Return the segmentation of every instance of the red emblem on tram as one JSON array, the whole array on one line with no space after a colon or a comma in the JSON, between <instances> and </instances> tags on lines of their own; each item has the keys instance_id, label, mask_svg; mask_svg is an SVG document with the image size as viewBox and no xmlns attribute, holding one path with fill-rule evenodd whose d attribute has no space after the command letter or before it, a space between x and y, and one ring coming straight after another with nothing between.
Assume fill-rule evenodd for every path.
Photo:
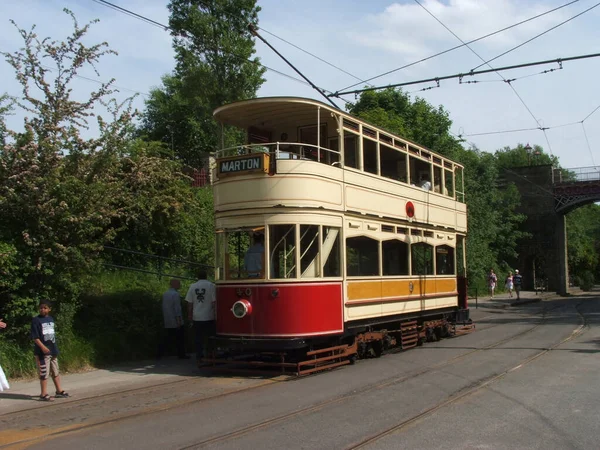
<instances>
[{"instance_id":1,"label":"red emblem on tram","mask_svg":"<svg viewBox=\"0 0 600 450\"><path fill-rule=\"evenodd\" d=\"M415 213L415 209L413 203L409 201L409 202L406 203L406 212L407 216L412 218L413 217Z\"/></svg>"}]
</instances>

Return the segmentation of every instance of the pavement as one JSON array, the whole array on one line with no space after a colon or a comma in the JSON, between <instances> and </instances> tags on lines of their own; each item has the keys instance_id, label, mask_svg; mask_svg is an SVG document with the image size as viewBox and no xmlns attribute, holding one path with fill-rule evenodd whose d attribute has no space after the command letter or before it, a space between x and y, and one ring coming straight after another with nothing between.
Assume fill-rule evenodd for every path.
<instances>
[{"instance_id":1,"label":"pavement","mask_svg":"<svg viewBox=\"0 0 600 450\"><path fill-rule=\"evenodd\" d=\"M260 384L260 379L266 381L265 377L256 378L249 380L244 377L232 377L212 376L209 371L196 369L194 359L182 360L167 358L159 361L145 361L120 365L105 369L99 369L78 373L62 373L61 378L63 388L72 395L72 399L57 399L53 402L42 402L38 399L40 388L38 379L10 382L10 390L0 393L0 420L4 414L41 408L59 402L68 402L73 399L79 400L135 391L180 381L197 380L202 383L202 389L217 393L229 392ZM504 294L491 299L489 297L469 300L472 317L476 323L479 314L491 309L502 309L527 303L543 301L559 297L554 293L539 293L523 291L519 301ZM54 394L54 387L49 379L48 392Z\"/></svg>"}]
</instances>

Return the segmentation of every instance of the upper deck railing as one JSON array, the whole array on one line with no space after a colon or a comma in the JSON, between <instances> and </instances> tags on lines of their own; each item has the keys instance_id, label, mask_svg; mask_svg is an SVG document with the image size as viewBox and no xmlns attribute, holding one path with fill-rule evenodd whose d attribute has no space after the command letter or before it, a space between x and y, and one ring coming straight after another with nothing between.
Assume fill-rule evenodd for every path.
<instances>
[{"instance_id":1,"label":"upper deck railing","mask_svg":"<svg viewBox=\"0 0 600 450\"><path fill-rule=\"evenodd\" d=\"M310 160L318 162L326 163L333 158L335 160L331 164L340 160L340 152L335 150L304 143L273 142L273 143L250 144L240 145L219 150L215 152L216 159L261 153L275 154L276 159L293 159Z\"/></svg>"},{"instance_id":2,"label":"upper deck railing","mask_svg":"<svg viewBox=\"0 0 600 450\"><path fill-rule=\"evenodd\" d=\"M305 143L293 142L269 142L257 144L247 144L216 150L215 157L217 161L224 159L232 159L248 155L267 154L273 157L277 160L295 160L312 161L336 167L343 168L341 152L324 147ZM459 202L464 203L464 192L459 189L458 182L450 190L442 186L435 186L429 182L428 186L422 188L441 193L448 197L453 197ZM392 180L402 184L409 184L401 180L371 173L369 172L370 175ZM413 186L418 186L414 183L409 183ZM353 170L359 170L354 167Z\"/></svg>"}]
</instances>

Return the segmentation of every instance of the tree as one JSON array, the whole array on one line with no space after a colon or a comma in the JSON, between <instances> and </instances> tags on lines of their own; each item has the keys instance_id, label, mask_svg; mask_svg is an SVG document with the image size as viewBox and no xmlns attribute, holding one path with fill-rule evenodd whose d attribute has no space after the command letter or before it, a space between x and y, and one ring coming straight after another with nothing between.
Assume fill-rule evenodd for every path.
<instances>
[{"instance_id":1,"label":"tree","mask_svg":"<svg viewBox=\"0 0 600 450\"><path fill-rule=\"evenodd\" d=\"M140 134L146 139L164 142L181 161L194 167L201 167L204 155L218 146L220 130L212 116L214 109L226 103L253 98L264 80L262 76L265 69L260 66L258 58L251 59L255 52L254 41L248 29L249 24L257 25L259 8L254 0L213 0L209 2L197 0L172 0L168 6L171 14L169 23L175 51L176 65L173 74L164 76L162 87L152 90L147 102ZM240 134L227 129L223 140L232 144L239 143Z\"/></svg>"},{"instance_id":2,"label":"tree","mask_svg":"<svg viewBox=\"0 0 600 450\"><path fill-rule=\"evenodd\" d=\"M576 283L588 289L590 288L594 281L600 279L600 206L593 204L580 207L567 215L568 251L568 262L570 275Z\"/></svg>"},{"instance_id":3,"label":"tree","mask_svg":"<svg viewBox=\"0 0 600 450\"><path fill-rule=\"evenodd\" d=\"M75 100L71 85L78 72L85 67L93 67L103 56L114 53L105 43L88 46L84 44L92 22L81 28L72 13L65 10L73 19L74 31L63 41L37 38L34 27L29 31L17 28L24 41L24 49L11 54L4 54L22 88L22 94L16 98L16 106L25 112L24 132L6 131L7 139L0 152L0 271L3 276L0 286L0 316L12 321L9 332L26 341L26 326L39 298L49 298L56 302L62 326L68 329L77 310L78 298L88 279L98 272L103 245L133 237L127 233L134 232L135 239L151 243L143 249L161 248L184 240L181 233L168 233L179 228L182 215L188 214L187 223L199 222L198 215L205 213L188 177L184 174L180 162L163 160L159 155L163 147L134 140L130 100L120 104L107 98L112 92L112 80L91 93L82 101ZM93 117L97 123L97 137L82 137L82 129L88 128ZM102 105L107 110L107 116L95 116L94 108ZM188 239L184 246L205 248L198 240ZM51 60L56 68L47 68Z\"/></svg>"}]
</instances>

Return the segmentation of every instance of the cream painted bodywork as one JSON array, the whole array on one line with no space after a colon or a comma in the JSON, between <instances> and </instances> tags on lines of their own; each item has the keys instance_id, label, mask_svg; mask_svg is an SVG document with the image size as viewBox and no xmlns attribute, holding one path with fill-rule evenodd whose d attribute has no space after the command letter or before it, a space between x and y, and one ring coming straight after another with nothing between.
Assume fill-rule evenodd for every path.
<instances>
[{"instance_id":1,"label":"cream painted bodywork","mask_svg":"<svg viewBox=\"0 0 600 450\"><path fill-rule=\"evenodd\" d=\"M452 197L349 167L341 167L310 160L292 159L276 159L276 174L259 173L230 175L216 180L213 185L216 229L258 226L256 224L317 224L341 227L342 256L346 254L345 241L347 237L363 235L380 240L398 239L407 242L426 242L432 245L447 245L456 248L457 235L467 235L467 205ZM369 287L356 298L349 298L349 292L355 292L359 284L371 283L375 280L344 276L337 279L328 277L326 281L343 281L344 311L345 321L439 309L457 307L456 277L430 275L425 281L417 276L390 277L374 277L383 285L378 295L377 288ZM314 121L314 108L319 108L321 121L339 134L342 120L347 118L359 123L360 134L363 126L359 119L312 100L287 98L273 99L256 99L225 106L216 110L215 118L223 123L241 127L261 126L276 130L290 130ZM429 236L385 232L384 225L396 227L417 228L430 232ZM425 152L429 151L378 128L364 125L376 130L378 136L383 135ZM399 285L389 288L395 282L427 286L408 292ZM412 202L415 212L413 218L407 215L407 202ZM438 278L444 287L438 291L436 284ZM460 167L444 158L442 163ZM394 296L390 292L402 300L390 301ZM342 274L346 272L343 258Z\"/></svg>"}]
</instances>

